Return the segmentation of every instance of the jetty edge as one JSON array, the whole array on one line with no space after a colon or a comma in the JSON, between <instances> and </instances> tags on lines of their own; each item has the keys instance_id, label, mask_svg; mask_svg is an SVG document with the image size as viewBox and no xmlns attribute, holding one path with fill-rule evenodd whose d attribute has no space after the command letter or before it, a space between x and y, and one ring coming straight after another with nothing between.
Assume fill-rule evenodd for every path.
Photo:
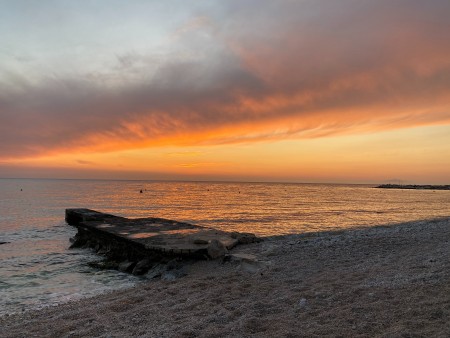
<instances>
[{"instance_id":1,"label":"jetty edge","mask_svg":"<svg viewBox=\"0 0 450 338\"><path fill-rule=\"evenodd\" d=\"M183 222L154 217L130 219L83 208L70 208L65 210L65 219L68 224L77 228L77 233L73 239L70 248L92 248L100 255L106 258L103 262L98 262L92 265L98 268L115 269L137 275L150 274L152 278L161 276L166 269L178 270L182 269L182 260L199 260L224 258L236 245L260 242L262 239L250 233L228 232Z\"/></svg>"}]
</instances>

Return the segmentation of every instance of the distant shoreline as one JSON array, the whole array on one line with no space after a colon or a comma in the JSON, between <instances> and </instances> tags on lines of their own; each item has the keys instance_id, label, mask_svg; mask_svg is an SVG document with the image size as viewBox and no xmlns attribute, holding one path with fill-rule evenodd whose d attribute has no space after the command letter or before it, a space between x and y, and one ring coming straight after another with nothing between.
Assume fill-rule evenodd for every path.
<instances>
[{"instance_id":1,"label":"distant shoreline","mask_svg":"<svg viewBox=\"0 0 450 338\"><path fill-rule=\"evenodd\" d=\"M392 189L407 189L426 190L450 190L450 185L411 185L391 184L383 184L378 186L375 188Z\"/></svg>"}]
</instances>

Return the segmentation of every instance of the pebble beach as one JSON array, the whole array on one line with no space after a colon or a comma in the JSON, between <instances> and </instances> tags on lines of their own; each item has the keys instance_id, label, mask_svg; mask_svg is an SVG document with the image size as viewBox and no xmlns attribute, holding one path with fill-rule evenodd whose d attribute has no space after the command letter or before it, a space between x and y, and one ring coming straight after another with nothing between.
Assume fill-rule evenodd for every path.
<instances>
[{"instance_id":1,"label":"pebble beach","mask_svg":"<svg viewBox=\"0 0 450 338\"><path fill-rule=\"evenodd\" d=\"M247 337L351 337L450 337L450 218L438 219L360 229L269 237L265 241L238 247L231 252L236 256L225 262L221 260L202 261L185 265L187 275L172 281L155 279L137 287L105 294L35 311L0 317L1 337Z\"/></svg>"}]
</instances>

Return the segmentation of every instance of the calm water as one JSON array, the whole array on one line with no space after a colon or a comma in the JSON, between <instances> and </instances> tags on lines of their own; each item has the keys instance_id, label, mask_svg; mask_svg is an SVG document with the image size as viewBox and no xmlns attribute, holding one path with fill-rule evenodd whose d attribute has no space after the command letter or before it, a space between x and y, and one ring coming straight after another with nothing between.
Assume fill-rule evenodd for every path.
<instances>
[{"instance_id":1,"label":"calm water","mask_svg":"<svg viewBox=\"0 0 450 338\"><path fill-rule=\"evenodd\" d=\"M68 250L70 237L75 234L75 230L64 223L64 209L74 207L85 207L126 217L161 217L229 230L253 232L262 235L286 234L393 223L446 216L450 216L450 191L390 190L375 189L369 186L296 184L210 183L53 180L22 180L0 179L0 241L11 242L0 246L0 315L54 304L119 288L127 287L143 281L136 277L114 271L97 271L87 266L86 262L98 260L98 256L84 249ZM145 190L141 195L139 189Z\"/></svg>"}]
</instances>

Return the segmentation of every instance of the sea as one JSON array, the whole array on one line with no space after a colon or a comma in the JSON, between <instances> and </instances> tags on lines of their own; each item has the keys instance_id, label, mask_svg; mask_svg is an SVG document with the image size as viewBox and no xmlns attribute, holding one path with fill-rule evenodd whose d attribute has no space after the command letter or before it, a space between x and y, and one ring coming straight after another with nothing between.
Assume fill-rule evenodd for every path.
<instances>
[{"instance_id":1,"label":"sea","mask_svg":"<svg viewBox=\"0 0 450 338\"><path fill-rule=\"evenodd\" d=\"M261 236L283 235L394 224L409 221L429 219L450 215L450 191L377 189L369 185L203 182L115 181L95 180L0 179L0 242L8 242L0 245L0 315L9 314L37 309L132 286L146 281L142 278L112 270L97 270L88 266L89 262L101 260L99 256L88 249L69 249L71 237L75 236L76 230L64 222L65 208L88 208L125 217L161 217L225 230L251 232Z\"/></svg>"}]
</instances>

